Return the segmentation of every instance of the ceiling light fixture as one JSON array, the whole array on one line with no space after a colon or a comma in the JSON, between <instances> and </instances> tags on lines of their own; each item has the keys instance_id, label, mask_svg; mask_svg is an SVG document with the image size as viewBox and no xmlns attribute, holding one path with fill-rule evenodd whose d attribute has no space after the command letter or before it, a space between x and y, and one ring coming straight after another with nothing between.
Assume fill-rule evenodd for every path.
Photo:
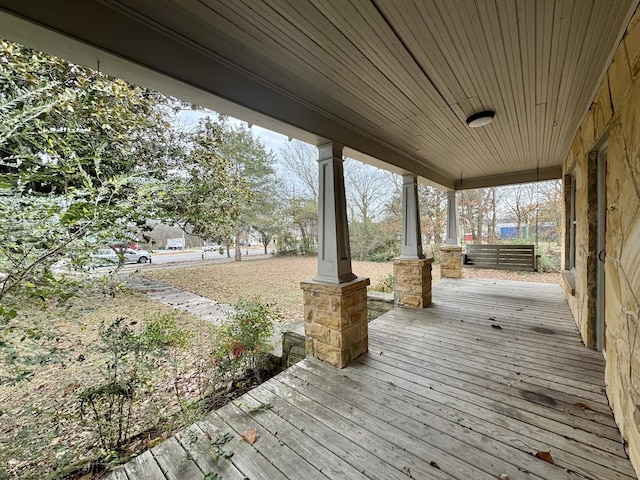
<instances>
[{"instance_id":1,"label":"ceiling light fixture","mask_svg":"<svg viewBox=\"0 0 640 480\"><path fill-rule=\"evenodd\" d=\"M491 123L495 115L495 111L483 111L474 114L468 117L466 122L470 128L476 128L484 126Z\"/></svg>"}]
</instances>

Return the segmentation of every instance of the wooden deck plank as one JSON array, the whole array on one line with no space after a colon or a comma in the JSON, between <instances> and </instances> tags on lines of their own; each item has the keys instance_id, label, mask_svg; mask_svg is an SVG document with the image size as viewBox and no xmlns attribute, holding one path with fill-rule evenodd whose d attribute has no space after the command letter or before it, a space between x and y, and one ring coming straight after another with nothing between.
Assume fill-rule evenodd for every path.
<instances>
[{"instance_id":1,"label":"wooden deck plank","mask_svg":"<svg viewBox=\"0 0 640 480\"><path fill-rule=\"evenodd\" d=\"M310 435L319 436L319 440L328 446L337 449L337 453L350 461L357 462L358 467L370 478L384 479L393 478L406 479L407 470L430 479L441 480L453 478L430 464L427 460L404 451L386 437L380 437L353 420L349 411L340 413L340 408L333 408L317 402L305 389L290 388L287 383L291 373L274 378L274 382L268 382L257 394L264 395L263 391L269 391L271 395L268 399L280 408L279 414L300 426Z\"/></svg>"},{"instance_id":2,"label":"wooden deck plank","mask_svg":"<svg viewBox=\"0 0 640 480\"><path fill-rule=\"evenodd\" d=\"M536 402L548 405L548 398L553 398L556 402L555 408L563 412L569 410L572 415L586 418L617 429L608 406L602 402L591 402L581 397L572 396L564 390L558 390L527 382L528 375L520 375L517 371L503 370L491 367L491 363L482 360L483 368L467 365L474 362L455 361L448 357L439 357L432 347L427 348L424 354L417 352L407 352L406 346L399 346L372 333L369 338L371 339L371 348L392 358L410 362L419 365L423 362L471 375L478 378L477 382L484 386L487 379L497 385L494 389L503 390L499 385L517 386L519 398L530 394L529 400L535 402L536 397L545 398L545 402ZM561 378L555 383L561 386Z\"/></svg>"},{"instance_id":3,"label":"wooden deck plank","mask_svg":"<svg viewBox=\"0 0 640 480\"><path fill-rule=\"evenodd\" d=\"M327 449L324 442L318 442L306 434L304 426L300 429L293 426L270 409L263 407L271 405L271 396L260 395L261 388L254 392L257 398L250 394L243 396L241 400L233 402L237 407L254 420L256 425L261 431L265 431L277 438L280 443L288 446L323 474L332 479L367 479L364 475L343 459Z\"/></svg>"},{"instance_id":4,"label":"wooden deck plank","mask_svg":"<svg viewBox=\"0 0 640 480\"><path fill-rule=\"evenodd\" d=\"M202 471L175 437L171 437L163 442L156 448L152 449L151 452L163 472L166 479L171 480L180 480L186 478L195 478L204 474Z\"/></svg>"},{"instance_id":5,"label":"wooden deck plank","mask_svg":"<svg viewBox=\"0 0 640 480\"><path fill-rule=\"evenodd\" d=\"M239 434L228 425L218 416L216 412L212 412L211 414L196 423L200 429L215 438L219 435L227 433L232 434L234 438L226 445L225 450L235 453L229 461L248 478L252 480L287 480L287 477L279 470L265 457L252 446L250 446L241 438Z\"/></svg>"},{"instance_id":6,"label":"wooden deck plank","mask_svg":"<svg viewBox=\"0 0 640 480\"><path fill-rule=\"evenodd\" d=\"M351 368L343 370L342 375L332 375L327 366L317 362L306 362L291 373L304 381L310 381L303 369L337 384L341 388L353 390L358 394L368 396L374 400L387 402L387 397L397 398L396 407L403 410L414 407L428 412L453 424L447 431L453 431L462 427L505 444L510 448L517 448L527 455L534 455L538 450L553 451L556 464L582 474L597 474L599 478L627 478L634 473L628 464L620 462L620 457L569 439L484 408L476 406L441 393L434 389L420 386L397 377L379 372L373 372L368 368ZM618 471L623 475L611 473L611 469ZM429 424L435 426L437 422L429 420ZM463 432L461 437L466 438L468 432ZM497 450L501 456L502 447Z\"/></svg>"},{"instance_id":7,"label":"wooden deck plank","mask_svg":"<svg viewBox=\"0 0 640 480\"><path fill-rule=\"evenodd\" d=\"M462 479L466 478L483 479L491 479L487 475L476 467L465 463L446 451L447 445L441 445L437 448L424 441L412 434L407 420L399 419L398 423L391 419L381 420L358 408L323 392L309 382L302 382L293 375L277 377L277 381L284 385L280 387L269 387L281 391L285 390L283 386L289 387L289 392L301 392L314 400L310 407L311 411L322 410L324 406L332 412L347 420L351 421L367 432L364 448L372 448L384 452L386 441L390 443L392 450L399 451L401 455L400 461L404 461L404 469L408 468L412 472L422 472L427 478L440 479Z\"/></svg>"},{"instance_id":8,"label":"wooden deck plank","mask_svg":"<svg viewBox=\"0 0 640 480\"><path fill-rule=\"evenodd\" d=\"M165 479L201 480L205 473L214 472L226 479L293 480L427 478L437 480L493 480L503 472L512 480L630 480L636 478L603 393L604 361L599 353L585 349L558 286L469 279L456 281L442 280L433 285L434 306L426 309L398 308L369 323L370 350L342 371L313 359L304 360L170 439L110 475L110 480ZM213 461L209 438L225 433L234 435L224 449L235 453L230 460ZM251 446L241 439L240 432L256 426L259 439ZM555 466L534 457L537 450L551 451ZM492 330L490 317L504 328Z\"/></svg>"},{"instance_id":9,"label":"wooden deck plank","mask_svg":"<svg viewBox=\"0 0 640 480\"><path fill-rule=\"evenodd\" d=\"M425 341L408 337L403 338L396 334L390 339L389 332L372 331L370 337L374 342L381 342L391 351L397 351L399 355L404 355L408 358L430 362L472 375L479 375L485 379L492 380L491 374L495 374L497 379L493 380L503 384L505 379L520 382L527 382L542 387L566 392L571 395L597 402L607 406L607 400L604 394L604 385L597 384L586 380L582 382L568 375L556 374L551 368L546 372L534 369L526 364L514 364L499 356L493 357L471 357L472 353L465 350L466 356L459 356L454 346L444 347L436 341L432 344ZM499 351L501 347L499 343L495 348Z\"/></svg>"},{"instance_id":10,"label":"wooden deck plank","mask_svg":"<svg viewBox=\"0 0 640 480\"><path fill-rule=\"evenodd\" d=\"M125 465L125 471L129 479L147 479L152 480L165 478L164 474L152 454L150 450L144 452Z\"/></svg>"},{"instance_id":11,"label":"wooden deck plank","mask_svg":"<svg viewBox=\"0 0 640 480\"><path fill-rule=\"evenodd\" d=\"M358 363L390 373L422 385L443 391L481 406L487 405L499 412L504 412L513 417L586 444L594 446L623 457L625 454L618 434L605 426L582 418L577 417L531 402L524 398L489 389L448 376L439 372L427 371L422 371L382 355L377 357L367 356L358 359ZM413 373L419 370L419 374Z\"/></svg>"},{"instance_id":12,"label":"wooden deck plank","mask_svg":"<svg viewBox=\"0 0 640 480\"><path fill-rule=\"evenodd\" d=\"M214 473L219 475L228 480L245 480L246 476L240 472L232 462L222 458L215 460L212 454L212 448L211 441L197 423L176 434L175 438L185 450L185 454L192 459L202 472L207 473ZM214 440L218 434L210 431L209 434ZM181 478L192 478L185 476Z\"/></svg>"},{"instance_id":13,"label":"wooden deck plank","mask_svg":"<svg viewBox=\"0 0 640 480\"><path fill-rule=\"evenodd\" d=\"M315 467L306 459L301 456L295 449L281 441L275 436L263 428L258 428L258 438L252 447L259 452L289 479L304 477L310 480L325 480L329 478ZM238 435L257 426L252 418L237 407L234 403L230 403L216 411L216 415L231 427Z\"/></svg>"},{"instance_id":14,"label":"wooden deck plank","mask_svg":"<svg viewBox=\"0 0 640 480\"><path fill-rule=\"evenodd\" d=\"M445 355L452 350L459 350L460 347L464 347L466 352L484 363L488 361L496 362L501 365L525 367L528 372L537 372L544 378L552 377L557 378L562 376L568 380L584 380L580 384L587 383L597 387L593 391L600 392L604 384L602 369L598 372L594 371L579 372L579 368L565 368L561 359L527 353L526 341L521 344L515 344L513 351L501 341L509 333L494 329L494 336L491 340L490 347L486 349L487 343L480 337L474 337L475 341L459 340L452 340L448 333L438 329L428 330L420 332L419 328L397 330L392 323L376 324L372 332L387 333L393 333L393 341L415 347L425 346L423 349L440 351ZM519 346L521 354L516 354ZM511 353L511 358L506 354ZM505 358L510 358L506 362Z\"/></svg>"},{"instance_id":15,"label":"wooden deck plank","mask_svg":"<svg viewBox=\"0 0 640 480\"><path fill-rule=\"evenodd\" d=\"M579 478L549 465L544 465L531 455L516 449L506 444L495 441L455 422L437 416L410 403L387 396L382 397L375 391L351 381L338 384L333 382L334 376L329 380L319 371L313 372L314 363L308 362L304 365L310 369L299 368L293 373L299 378L297 382L290 382L291 386L298 388L306 382L316 387L313 394L327 402L331 401L331 395L352 405L356 405L368 415L380 419L387 418L408 419L414 427L407 430L408 434L442 446L450 453L466 463L475 465L489 475L501 473L507 473L510 479L524 479L532 478L529 473L533 474L534 478L575 480ZM434 450L432 446L424 449L430 454ZM459 478L479 478L475 476Z\"/></svg>"}]
</instances>

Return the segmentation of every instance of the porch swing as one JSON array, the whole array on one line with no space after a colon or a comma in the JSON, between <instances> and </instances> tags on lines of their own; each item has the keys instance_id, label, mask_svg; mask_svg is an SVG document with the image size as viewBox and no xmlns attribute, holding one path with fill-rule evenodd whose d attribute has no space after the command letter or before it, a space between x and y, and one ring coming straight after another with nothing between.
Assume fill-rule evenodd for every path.
<instances>
[{"instance_id":1,"label":"porch swing","mask_svg":"<svg viewBox=\"0 0 640 480\"><path fill-rule=\"evenodd\" d=\"M526 271L537 272L540 255L536 254L539 244L538 234L539 226L539 165L536 169L536 220L535 245L495 244L466 244L466 252L462 254L462 267L469 268L490 269L516 271Z\"/></svg>"}]
</instances>

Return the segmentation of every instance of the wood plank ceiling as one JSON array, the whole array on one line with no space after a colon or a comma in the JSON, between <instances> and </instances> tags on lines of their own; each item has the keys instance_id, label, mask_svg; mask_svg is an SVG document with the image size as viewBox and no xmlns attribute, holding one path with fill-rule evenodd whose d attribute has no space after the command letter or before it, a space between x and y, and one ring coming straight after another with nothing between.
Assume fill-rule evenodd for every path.
<instances>
[{"instance_id":1,"label":"wood plank ceiling","mask_svg":"<svg viewBox=\"0 0 640 480\"><path fill-rule=\"evenodd\" d=\"M558 172L584 115L638 0L212 0L107 0L101 3L211 54L235 68L332 120L405 155L459 187L478 179L486 185L505 174L528 171ZM471 129L464 122L469 115L482 110L496 110L495 121L485 128Z\"/></svg>"}]
</instances>

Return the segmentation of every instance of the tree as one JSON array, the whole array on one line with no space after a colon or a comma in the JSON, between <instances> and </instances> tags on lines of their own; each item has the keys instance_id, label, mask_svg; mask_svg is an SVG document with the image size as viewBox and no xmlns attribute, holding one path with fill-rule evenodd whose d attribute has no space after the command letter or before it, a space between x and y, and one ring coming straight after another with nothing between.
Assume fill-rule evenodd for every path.
<instances>
[{"instance_id":1,"label":"tree","mask_svg":"<svg viewBox=\"0 0 640 480\"><path fill-rule=\"evenodd\" d=\"M305 255L311 255L316 253L318 229L318 205L319 191L318 168L318 152L317 147L295 140L280 151L280 157L285 168L292 174L284 188L285 209L284 210L288 225L284 227L283 236L290 238L296 245L286 247L287 251L294 250Z\"/></svg>"},{"instance_id":2,"label":"tree","mask_svg":"<svg viewBox=\"0 0 640 480\"><path fill-rule=\"evenodd\" d=\"M199 121L195 129L182 137L183 147L174 149L175 156L172 160L173 170L167 172L163 179L149 184L144 190L144 204L150 206L150 211L146 212L146 217L164 219L179 226L187 233L192 233L205 239L218 241L229 238L233 233L237 221L242 215L252 196L250 182L238 170L233 162L224 156L228 146L225 142L229 141L225 130L227 126L222 119L216 122L208 116Z\"/></svg>"},{"instance_id":3,"label":"tree","mask_svg":"<svg viewBox=\"0 0 640 480\"><path fill-rule=\"evenodd\" d=\"M78 291L83 279L67 272L89 267L92 253L100 245L116 245L139 239L151 225L149 220L177 219L206 233L230 224L239 212L238 203L247 186L230 171L228 162L208 150L223 141L212 126L205 126L192 137L176 131L168 118L182 104L177 100L15 44L0 41L0 123L4 126L0 135L0 345L11 362L17 354L12 343L25 338L39 339L44 332L18 317L20 307L65 300Z\"/></svg>"},{"instance_id":4,"label":"tree","mask_svg":"<svg viewBox=\"0 0 640 480\"><path fill-rule=\"evenodd\" d=\"M345 165L345 185L347 200L349 208L351 220L359 221L366 224L378 219L385 205L389 199L389 180L382 170L347 158Z\"/></svg>"},{"instance_id":5,"label":"tree","mask_svg":"<svg viewBox=\"0 0 640 480\"><path fill-rule=\"evenodd\" d=\"M296 178L297 194L300 197L306 197L310 198L317 203L319 197L318 192L319 187L318 172L318 149L314 146L297 140L293 140L280 150L280 154L284 167Z\"/></svg>"},{"instance_id":6,"label":"tree","mask_svg":"<svg viewBox=\"0 0 640 480\"><path fill-rule=\"evenodd\" d=\"M238 205L239 213L233 223L233 234L235 241L235 261L241 261L240 235L249 230L253 226L262 226L265 234L270 227L265 219L266 212L277 213L277 198L279 181L276 176L274 168L275 158L272 152L266 150L263 144L253 136L251 130L243 125L232 125L225 119L221 118L222 140L215 151L230 164L230 168L236 176L241 177L245 183L250 193L246 200Z\"/></svg>"},{"instance_id":7,"label":"tree","mask_svg":"<svg viewBox=\"0 0 640 480\"><path fill-rule=\"evenodd\" d=\"M536 193L536 184L519 184L508 189L508 196L509 200L505 206L510 219L514 220L516 224L516 238L524 238L523 227L527 227L527 235L531 232L531 225L533 218L538 206L538 201Z\"/></svg>"},{"instance_id":8,"label":"tree","mask_svg":"<svg viewBox=\"0 0 640 480\"><path fill-rule=\"evenodd\" d=\"M460 218L465 232L470 232L473 238L473 243L481 243L483 239L485 231L485 222L488 212L492 211L491 202L492 195L489 189L480 189L464 190L460 192L459 197Z\"/></svg>"},{"instance_id":9,"label":"tree","mask_svg":"<svg viewBox=\"0 0 640 480\"><path fill-rule=\"evenodd\" d=\"M447 231L447 192L427 185L418 185L418 197L420 209L421 224L424 246L429 247L430 253L438 263L440 259L440 252L439 248L444 242L443 234Z\"/></svg>"}]
</instances>

